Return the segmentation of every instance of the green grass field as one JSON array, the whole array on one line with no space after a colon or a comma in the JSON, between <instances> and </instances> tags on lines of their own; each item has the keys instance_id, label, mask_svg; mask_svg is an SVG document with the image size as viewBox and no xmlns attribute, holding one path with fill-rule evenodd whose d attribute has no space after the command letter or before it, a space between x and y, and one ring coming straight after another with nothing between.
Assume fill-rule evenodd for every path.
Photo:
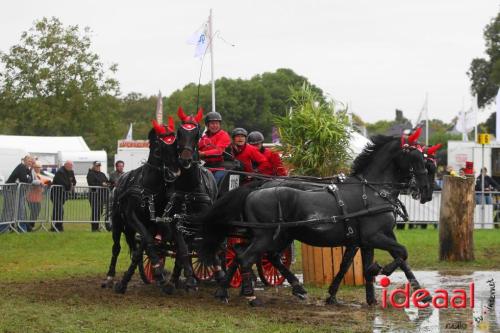
<instances>
[{"instance_id":1,"label":"green grass field","mask_svg":"<svg viewBox=\"0 0 500 333\"><path fill-rule=\"evenodd\" d=\"M201 287L200 291L192 295L177 294L173 296L162 296L156 287L143 285L135 279L126 295L118 295L100 288L99 283L104 278L109 262L111 247L111 234L104 232L91 234L89 223L66 225L66 232L59 234L40 231L26 234L4 234L0 235L0 323L0 332L126 332L130 331L167 332L325 332L336 331L343 332L372 331L365 321L373 321L374 311L363 307L355 311L350 308L334 308L322 313L320 319L316 313L325 309L316 305L326 294L326 288L315 288L307 286L313 300L309 301L311 305L304 305L293 298L288 290L282 288L266 290L265 295L271 305L263 309L252 309L237 297L237 291L232 292L233 298L229 306L220 304L212 298L213 287ZM492 270L500 268L500 230L475 230L475 248L476 260L468 263L443 263L438 261L438 233L434 229L397 231L398 240L408 248L410 265L416 270ZM364 291L362 287L342 287L338 297L361 305L364 301ZM128 250L124 243L118 267L120 276L128 263ZM389 263L389 255L376 251L376 260L382 264ZM297 260L294 266L295 273L301 271L300 247L297 243ZM274 306L279 307L280 311L269 311ZM301 311L294 312L294 303ZM315 310L308 310L316 306Z\"/></svg>"}]
</instances>

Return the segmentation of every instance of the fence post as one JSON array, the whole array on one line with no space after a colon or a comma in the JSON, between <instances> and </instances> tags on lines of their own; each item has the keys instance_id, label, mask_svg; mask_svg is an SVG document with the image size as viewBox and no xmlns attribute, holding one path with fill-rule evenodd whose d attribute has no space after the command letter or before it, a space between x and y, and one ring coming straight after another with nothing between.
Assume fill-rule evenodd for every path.
<instances>
[{"instance_id":1,"label":"fence post","mask_svg":"<svg viewBox=\"0 0 500 333\"><path fill-rule=\"evenodd\" d=\"M444 176L444 182L442 192L439 227L439 241L440 245L439 256L440 260L459 261L463 261L474 260L473 241L474 217L475 202L474 193L474 186L475 184L473 176L460 177Z\"/></svg>"}]
</instances>

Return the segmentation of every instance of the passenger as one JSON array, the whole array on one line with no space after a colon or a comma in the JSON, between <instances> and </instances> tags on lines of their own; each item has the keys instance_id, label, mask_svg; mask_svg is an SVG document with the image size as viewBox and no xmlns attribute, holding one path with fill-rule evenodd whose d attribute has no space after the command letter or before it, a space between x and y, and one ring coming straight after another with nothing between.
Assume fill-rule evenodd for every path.
<instances>
[{"instance_id":1,"label":"passenger","mask_svg":"<svg viewBox=\"0 0 500 333\"><path fill-rule=\"evenodd\" d=\"M278 153L275 152L270 149L263 146L264 138L263 134L258 131L252 131L248 136L248 143L253 146L257 148L267 159L271 165L273 170L272 175L279 176L287 176L287 171L282 162L281 158Z\"/></svg>"},{"instance_id":2,"label":"passenger","mask_svg":"<svg viewBox=\"0 0 500 333\"><path fill-rule=\"evenodd\" d=\"M231 144L231 140L229 134L221 128L222 116L217 112L209 112L205 117L206 133L201 138L198 144L199 158L205 161L205 167L209 168L213 173L218 184L224 176L224 169L223 164L224 160L223 156L227 147Z\"/></svg>"},{"instance_id":3,"label":"passenger","mask_svg":"<svg viewBox=\"0 0 500 333\"><path fill-rule=\"evenodd\" d=\"M247 145L246 140L248 135L246 130L242 128L236 128L232 131L231 136L233 141L230 147L230 153L233 158L241 162L243 171L248 172L256 172L267 175L273 175L273 169L271 165L263 154L261 154L257 148L251 145Z\"/></svg>"}]
</instances>

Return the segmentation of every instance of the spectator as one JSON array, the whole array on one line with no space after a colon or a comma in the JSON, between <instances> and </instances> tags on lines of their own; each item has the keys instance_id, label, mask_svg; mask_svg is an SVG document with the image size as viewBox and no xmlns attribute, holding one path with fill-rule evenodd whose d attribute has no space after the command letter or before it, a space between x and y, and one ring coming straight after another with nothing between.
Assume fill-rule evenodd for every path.
<instances>
[{"instance_id":1,"label":"spectator","mask_svg":"<svg viewBox=\"0 0 500 333\"><path fill-rule=\"evenodd\" d=\"M33 157L27 154L23 159L21 163L14 169L12 173L7 180L7 183L14 183L31 184L33 179L32 180L31 168L34 161ZM26 195L27 187L23 187L20 191L19 197L17 219L21 221L26 221L26 213L25 209ZM28 227L28 223L23 222L19 224L19 228L23 231L27 231ZM11 207L14 208L15 204L11 205ZM14 202L16 198L12 198ZM12 216L14 215L12 211Z\"/></svg>"},{"instance_id":2,"label":"spectator","mask_svg":"<svg viewBox=\"0 0 500 333\"><path fill-rule=\"evenodd\" d=\"M108 188L109 182L105 174L101 170L101 163L98 161L94 161L92 167L89 171L87 175L87 182L90 187L89 192L89 200L91 208L91 230L94 232L99 231L99 223L101 214L102 214L105 202L108 196Z\"/></svg>"},{"instance_id":3,"label":"spectator","mask_svg":"<svg viewBox=\"0 0 500 333\"><path fill-rule=\"evenodd\" d=\"M287 171L282 162L281 158L278 153L275 152L270 149L263 146L264 138L263 133L256 131L252 131L248 136L248 143L258 149L260 153L261 153L265 156L272 167L273 172L272 174L276 176L287 176Z\"/></svg>"},{"instance_id":4,"label":"spectator","mask_svg":"<svg viewBox=\"0 0 500 333\"><path fill-rule=\"evenodd\" d=\"M483 187L482 179L484 175L484 204L492 204L492 200L489 192L493 190L498 190L500 187L497 182L487 175L487 168L483 167L481 170L481 174L476 178L476 183L475 187L476 195L476 204L482 204L483 192L482 194Z\"/></svg>"},{"instance_id":5,"label":"spectator","mask_svg":"<svg viewBox=\"0 0 500 333\"><path fill-rule=\"evenodd\" d=\"M460 168L459 171L458 175L462 177L465 177L466 173L465 172L465 168Z\"/></svg>"},{"instance_id":6,"label":"spectator","mask_svg":"<svg viewBox=\"0 0 500 333\"><path fill-rule=\"evenodd\" d=\"M124 163L122 160L118 160L115 164L115 171L113 171L110 175L109 180L111 188L113 188L115 187L118 180L124 173Z\"/></svg>"},{"instance_id":7,"label":"spectator","mask_svg":"<svg viewBox=\"0 0 500 333\"><path fill-rule=\"evenodd\" d=\"M31 221L28 225L27 231L31 231L33 229L34 225L38 218L41 208L41 204L43 197L43 192L51 183L51 179L41 174L42 168L42 163L39 161L35 161L33 165L32 174L33 181L31 186L27 194L27 198L28 204L30 211L30 216L29 220Z\"/></svg>"},{"instance_id":8,"label":"spectator","mask_svg":"<svg viewBox=\"0 0 500 333\"><path fill-rule=\"evenodd\" d=\"M458 176L457 172L454 170L452 166L447 166L445 175L454 176Z\"/></svg>"},{"instance_id":9,"label":"spectator","mask_svg":"<svg viewBox=\"0 0 500 333\"><path fill-rule=\"evenodd\" d=\"M64 163L64 165L57 170L54 177L52 186L51 191L51 200L53 203L53 209L52 216L53 226L50 231L64 231L62 222L64 217L64 204L68 197L68 193L74 191L74 186L76 186L76 179L73 170L73 162L69 160Z\"/></svg>"}]
</instances>

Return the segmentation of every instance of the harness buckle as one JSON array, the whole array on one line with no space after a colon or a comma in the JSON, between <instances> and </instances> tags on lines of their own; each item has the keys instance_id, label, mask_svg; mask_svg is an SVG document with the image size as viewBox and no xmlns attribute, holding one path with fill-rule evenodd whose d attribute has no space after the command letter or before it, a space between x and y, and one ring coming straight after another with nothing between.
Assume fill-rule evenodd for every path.
<instances>
[{"instance_id":1,"label":"harness buckle","mask_svg":"<svg viewBox=\"0 0 500 333\"><path fill-rule=\"evenodd\" d=\"M362 195L362 199L365 200L367 199L367 195L365 193Z\"/></svg>"},{"instance_id":2,"label":"harness buckle","mask_svg":"<svg viewBox=\"0 0 500 333\"><path fill-rule=\"evenodd\" d=\"M380 193L380 195L382 198L386 198L388 195L388 193L384 190L383 189Z\"/></svg>"},{"instance_id":3,"label":"harness buckle","mask_svg":"<svg viewBox=\"0 0 500 333\"><path fill-rule=\"evenodd\" d=\"M331 216L330 218L332 222L333 223L337 223L337 221L336 216Z\"/></svg>"},{"instance_id":4,"label":"harness buckle","mask_svg":"<svg viewBox=\"0 0 500 333\"><path fill-rule=\"evenodd\" d=\"M327 187L329 191L334 192L336 192L338 188L335 184L329 184L331 185L327 185L329 186Z\"/></svg>"},{"instance_id":5,"label":"harness buckle","mask_svg":"<svg viewBox=\"0 0 500 333\"><path fill-rule=\"evenodd\" d=\"M338 204L341 208L342 207L345 205L343 201L344 200L338 200Z\"/></svg>"}]
</instances>

